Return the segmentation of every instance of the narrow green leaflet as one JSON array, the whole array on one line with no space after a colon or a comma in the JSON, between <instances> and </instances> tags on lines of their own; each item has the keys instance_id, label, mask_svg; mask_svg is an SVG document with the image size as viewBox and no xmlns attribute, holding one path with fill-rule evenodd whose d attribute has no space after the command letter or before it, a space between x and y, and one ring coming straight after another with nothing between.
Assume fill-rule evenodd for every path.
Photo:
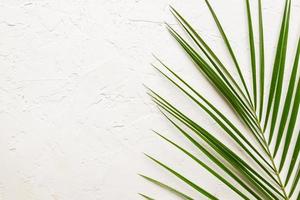
<instances>
[{"instance_id":1,"label":"narrow green leaflet","mask_svg":"<svg viewBox=\"0 0 300 200\"><path fill-rule=\"evenodd\" d=\"M295 166L295 164L298 158L300 149L300 132L299 130L298 135L295 146L294 151L292 156L291 163L290 163L288 172L285 183L285 187L287 185L290 179L292 173Z\"/></svg>"},{"instance_id":2,"label":"narrow green leaflet","mask_svg":"<svg viewBox=\"0 0 300 200\"><path fill-rule=\"evenodd\" d=\"M286 31L286 19L287 21L289 11L288 10L290 4L290 0L287 0L285 6L283 17L281 25L280 33L277 46L275 59L273 68L272 73L271 82L269 91L269 95L268 99L267 108L264 125L264 131L265 131L268 124L271 109L274 98L277 85L278 75L280 70L280 66L283 55L283 50L286 43L287 38ZM269 140L269 144L271 140L274 132L270 132Z\"/></svg>"},{"instance_id":3,"label":"narrow green leaflet","mask_svg":"<svg viewBox=\"0 0 300 200\"><path fill-rule=\"evenodd\" d=\"M152 183L169 191L179 197L185 200L194 200L193 198L181 192L176 189L157 180L141 174L138 174L142 177Z\"/></svg>"},{"instance_id":4,"label":"narrow green leaflet","mask_svg":"<svg viewBox=\"0 0 300 200\"><path fill-rule=\"evenodd\" d=\"M281 170L283 168L290 145L291 141L293 135L296 122L299 108L300 102L300 77L298 80L295 97L291 113L291 115L287 131L286 136L283 152L281 158L280 165L279 169Z\"/></svg>"},{"instance_id":5,"label":"narrow green leaflet","mask_svg":"<svg viewBox=\"0 0 300 200\"><path fill-rule=\"evenodd\" d=\"M223 39L230 54L235 64L235 66L238 72L240 79L242 82L244 88L246 92L250 102L252 102L251 99L249 91L239 65L235 55L229 41L221 24L218 19L218 18L208 0L205 0L205 2L209 9L219 30L220 34L221 34Z\"/></svg>"},{"instance_id":6,"label":"narrow green leaflet","mask_svg":"<svg viewBox=\"0 0 300 200\"><path fill-rule=\"evenodd\" d=\"M187 184L193 188L198 192L202 194L208 198L212 200L218 200L218 198L213 195L197 185L179 173L169 167L161 162L150 156L146 154L146 156L156 163L164 168L177 177Z\"/></svg>"},{"instance_id":7,"label":"narrow green leaflet","mask_svg":"<svg viewBox=\"0 0 300 200\"><path fill-rule=\"evenodd\" d=\"M139 195L143 197L144 199L151 200L155 200L155 199L148 196L144 194L139 193Z\"/></svg>"},{"instance_id":8,"label":"narrow green leaflet","mask_svg":"<svg viewBox=\"0 0 300 200\"><path fill-rule=\"evenodd\" d=\"M300 177L300 164L299 162L298 167L294 180L290 191L289 195L290 199L294 193L299 181ZM297 199L298 200L299 200L299 193Z\"/></svg>"},{"instance_id":9,"label":"narrow green leaflet","mask_svg":"<svg viewBox=\"0 0 300 200\"><path fill-rule=\"evenodd\" d=\"M259 48L260 66L260 103L259 118L261 123L263 110L264 98L264 91L265 73L265 64L264 41L264 34L263 23L262 4L261 0L258 0L258 6L259 12L258 10L259 16Z\"/></svg>"},{"instance_id":10,"label":"narrow green leaflet","mask_svg":"<svg viewBox=\"0 0 300 200\"><path fill-rule=\"evenodd\" d=\"M272 140L275 127L278 115L279 105L280 105L283 81L284 75L285 65L287 46L288 32L289 28L290 10L290 5L292 4L289 4L289 5L285 30L284 35L285 36L283 46L282 53L280 61L278 76L278 77L275 94L274 99L273 112L272 116L270 132L269 143L270 144Z\"/></svg>"},{"instance_id":11,"label":"narrow green leaflet","mask_svg":"<svg viewBox=\"0 0 300 200\"><path fill-rule=\"evenodd\" d=\"M178 145L167 138L156 132L158 135L168 142L173 145L177 148L183 152L188 156L195 161L204 168L221 181L225 184L231 189L239 195L244 199L248 199L248 200L250 199L241 192L233 185L221 176L216 172L209 167L204 163L198 159L196 157L186 150Z\"/></svg>"},{"instance_id":12,"label":"narrow green leaflet","mask_svg":"<svg viewBox=\"0 0 300 200\"><path fill-rule=\"evenodd\" d=\"M276 143L274 151L274 157L275 157L279 148L280 143L281 144L283 133L284 132L288 116L288 115L290 112L290 107L292 99L293 93L295 90L294 86L295 86L296 81L296 77L298 69L299 62L300 48L300 40L299 38L298 43L297 50L293 67L290 78L290 80L287 93L286 95L285 102L283 109L282 116L280 122L279 130L278 130Z\"/></svg>"},{"instance_id":13,"label":"narrow green leaflet","mask_svg":"<svg viewBox=\"0 0 300 200\"><path fill-rule=\"evenodd\" d=\"M250 52L251 58L252 76L253 97L254 99L254 107L256 110L257 104L257 86L256 63L255 49L254 38L253 28L252 24L251 11L249 0L246 0L247 14L248 22L249 36Z\"/></svg>"}]
</instances>

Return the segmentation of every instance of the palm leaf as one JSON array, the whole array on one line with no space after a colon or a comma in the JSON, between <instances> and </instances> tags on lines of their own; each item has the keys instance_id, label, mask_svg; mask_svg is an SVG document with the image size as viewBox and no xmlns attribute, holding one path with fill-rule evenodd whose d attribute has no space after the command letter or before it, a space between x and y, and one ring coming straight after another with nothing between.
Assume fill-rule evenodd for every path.
<instances>
[{"instance_id":1,"label":"palm leaf","mask_svg":"<svg viewBox=\"0 0 300 200\"><path fill-rule=\"evenodd\" d=\"M241 131L225 114L203 95L163 62L155 56L162 68L153 65L155 69L192 102L202 110L221 128L223 133L236 145L243 151L244 155L231 149L209 131L204 128L186 113L178 108L159 94L147 87L149 94L167 120L194 146L211 161L210 165L201 160L197 154L190 152L177 143L155 131L155 133L204 169L235 193L242 199L277 200L300 199L299 185L300 169L299 153L300 149L300 131L297 123L300 101L300 76L299 72L300 42L299 38L292 66L286 65L292 0L286 0L283 13L269 89L265 91L265 52L262 1L258 0L259 65L257 65L256 56L255 33L253 27L253 19L250 1L245 0L247 17L252 77L252 95L250 95L251 88L247 86L241 67L228 38L212 6L208 0L204 0L223 39L225 45L233 61L238 74L238 80L228 71L228 67L224 64L213 50L196 30L175 8L171 7L171 12L187 34L191 38L193 43L189 42L168 24L166 26L171 35L183 50L191 59L197 68L219 93L248 131ZM211 191L207 191L168 165L148 155L150 159L202 195L209 199L220 199ZM144 175L140 175L145 179L175 194L183 199L195 199L166 184ZM292 68L287 87L284 87L285 83L284 78L288 76L286 72L289 67ZM282 170L286 165L287 171L286 177ZM264 98L264 92L269 93L265 102ZM154 199L141 193L145 199ZM275 157L280 161L278 165L275 161ZM242 81L242 87L239 86L238 81ZM221 175L216 169L223 171ZM280 115L280 108L282 104L282 112ZM295 145L291 142L295 138ZM270 144L274 140L274 147ZM291 159L287 159L290 152ZM249 164L248 159L254 162ZM250 134L255 140L250 139ZM283 151L279 151L282 145ZM282 96L286 93L284 100Z\"/></svg>"}]
</instances>

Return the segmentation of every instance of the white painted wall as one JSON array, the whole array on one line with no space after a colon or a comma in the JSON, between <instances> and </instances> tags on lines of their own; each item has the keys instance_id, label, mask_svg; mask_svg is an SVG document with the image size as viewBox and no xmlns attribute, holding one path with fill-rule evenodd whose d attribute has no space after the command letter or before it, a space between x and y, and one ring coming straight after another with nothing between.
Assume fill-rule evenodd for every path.
<instances>
[{"instance_id":1,"label":"white painted wall","mask_svg":"<svg viewBox=\"0 0 300 200\"><path fill-rule=\"evenodd\" d=\"M146 152L157 157L183 172L223 199L236 199L235 195L209 175L153 134L149 129L155 129L161 131L190 149L196 152L161 115L146 93L143 83L157 90L188 111L209 130L220 130L211 120L187 100L149 65L155 61L150 53L156 54L222 108L231 117L232 113L204 79L197 71L165 29L163 22L167 21L176 29L180 30L167 8L170 3L183 13L229 66L233 66L211 17L203 1L157 0L65 0L58 1L42 0L0 0L0 200L112 200L119 199L126 200L141 199L136 193L142 192L164 200L176 198L138 177L136 173L144 173L168 182L199 199L199 195L182 185L179 181L145 158L141 152ZM249 57L248 53L246 21L243 1L234 0L218 1L211 1L228 33L249 82ZM278 32L283 0L265 0L264 6L266 30L267 64L271 65ZM295 44L300 32L299 20L300 6L299 0L294 0L291 30L289 64L295 50ZM222 137L222 132L215 131Z\"/></svg>"}]
</instances>

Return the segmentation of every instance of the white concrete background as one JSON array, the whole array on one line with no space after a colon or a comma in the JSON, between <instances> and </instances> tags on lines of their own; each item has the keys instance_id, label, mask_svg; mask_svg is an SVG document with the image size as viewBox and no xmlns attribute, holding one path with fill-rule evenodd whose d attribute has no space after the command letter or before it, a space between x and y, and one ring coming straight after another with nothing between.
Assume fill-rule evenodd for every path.
<instances>
[{"instance_id":1,"label":"white concrete background","mask_svg":"<svg viewBox=\"0 0 300 200\"><path fill-rule=\"evenodd\" d=\"M157 55L183 76L227 113L229 117L234 117L228 108L194 67L165 29L163 22L168 21L175 29L180 30L167 8L170 3L183 13L229 66L233 66L211 17L203 1L157 0L65 0L58 1L42 0L0 0L0 200L125 200L142 199L136 193L143 192L159 199L175 199L177 198L137 177L137 173L144 173L168 182L199 199L203 198L144 157L142 152L146 152L159 158L184 173L222 199L238 199L237 196L176 150L172 148L153 134L150 129L159 130L188 148L195 151L161 115L146 93L143 83L159 91L181 107L188 110L208 130L218 130L219 136L224 138L219 128L205 115L186 99L149 65L154 60L150 53ZM249 49L247 45L247 30L244 1L232 0L220 1L214 0L212 3L220 18L238 56L249 82ZM265 0L264 4L265 26L266 24L267 65L271 67L284 0ZM289 64L296 48L295 44L299 35L300 1L294 0L288 61ZM254 2L253 10L258 6Z\"/></svg>"}]
</instances>

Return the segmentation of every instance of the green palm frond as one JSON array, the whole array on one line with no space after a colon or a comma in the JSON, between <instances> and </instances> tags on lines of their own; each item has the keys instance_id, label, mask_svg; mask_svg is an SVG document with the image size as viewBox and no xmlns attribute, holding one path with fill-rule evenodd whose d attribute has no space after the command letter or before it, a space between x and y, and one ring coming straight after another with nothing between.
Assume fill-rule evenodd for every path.
<instances>
[{"instance_id":1,"label":"green palm frond","mask_svg":"<svg viewBox=\"0 0 300 200\"><path fill-rule=\"evenodd\" d=\"M255 45L253 23L253 16L250 1L245 0L246 8L251 65L252 83L250 87L247 85L238 60L227 36L212 6L208 0L204 0L222 37L223 41L234 64L238 77L236 78L228 71L229 67L224 64L213 50L187 20L174 8L170 7L171 12L192 41L192 43L188 41L168 24L166 24L167 29L198 69L218 92L248 131L242 131L216 106L167 65L156 57L160 67L153 65L153 67L175 87L209 116L243 152L247 159L233 150L211 132L207 130L168 100L149 88L148 93L166 118L190 144L206 156L210 162L206 163L196 154L191 152L158 132L154 131L157 135L173 147L210 173L215 178L235 193L242 199L277 200L300 199L299 183L300 175L300 132L297 119L299 111L300 99L300 73L298 69L300 53L300 35L297 42L292 65L287 64L287 58L292 0L286 0L284 8L274 61L271 71L271 77L269 88L265 88L265 54L264 31L262 7L262 1L258 0L258 45ZM151 156L145 155L152 161L179 179L187 186L199 193L201 197L208 199L220 199L212 191L208 191L168 165ZM154 184L173 193L181 199L197 199L186 194L158 180L144 175L139 175ZM139 194L146 199L154 199L144 194ZM269 94L265 100L264 96L265 93ZM289 74L288 68L292 69Z\"/></svg>"}]
</instances>

